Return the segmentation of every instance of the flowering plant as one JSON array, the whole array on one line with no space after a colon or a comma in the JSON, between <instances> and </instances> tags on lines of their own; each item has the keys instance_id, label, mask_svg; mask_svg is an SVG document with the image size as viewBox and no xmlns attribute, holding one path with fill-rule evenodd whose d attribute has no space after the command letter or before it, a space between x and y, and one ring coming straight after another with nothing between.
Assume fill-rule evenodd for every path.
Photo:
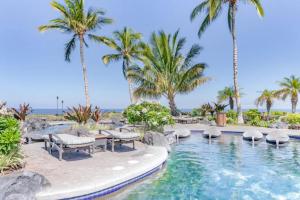
<instances>
[{"instance_id":1,"label":"flowering plant","mask_svg":"<svg viewBox=\"0 0 300 200\"><path fill-rule=\"evenodd\" d=\"M169 109L159 104L155 103L143 102L143 103L136 105L132 105L125 109L124 113L123 111L123 116L127 119L130 124L144 124L146 129L151 130L157 130L157 129L162 127L165 125L173 124L174 122L170 113Z\"/></svg>"}]
</instances>

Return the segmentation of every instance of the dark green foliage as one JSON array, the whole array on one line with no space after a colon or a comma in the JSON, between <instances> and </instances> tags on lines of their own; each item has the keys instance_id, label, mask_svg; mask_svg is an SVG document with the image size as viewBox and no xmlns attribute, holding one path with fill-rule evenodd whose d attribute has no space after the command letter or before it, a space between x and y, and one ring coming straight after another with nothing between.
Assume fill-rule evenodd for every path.
<instances>
[{"instance_id":1,"label":"dark green foliage","mask_svg":"<svg viewBox=\"0 0 300 200\"><path fill-rule=\"evenodd\" d=\"M257 119L261 119L261 113L257 110L259 109L249 109L248 111L244 112L244 114L246 121L251 121Z\"/></svg>"},{"instance_id":2,"label":"dark green foliage","mask_svg":"<svg viewBox=\"0 0 300 200\"><path fill-rule=\"evenodd\" d=\"M17 149L18 149L20 143L21 137L19 128L19 124L17 120L11 117L0 117L0 154L5 155L6 155Z\"/></svg>"},{"instance_id":3,"label":"dark green foliage","mask_svg":"<svg viewBox=\"0 0 300 200\"><path fill-rule=\"evenodd\" d=\"M220 113L223 112L228 105L222 104L214 103L214 109L216 113Z\"/></svg>"},{"instance_id":4,"label":"dark green foliage","mask_svg":"<svg viewBox=\"0 0 300 200\"><path fill-rule=\"evenodd\" d=\"M229 110L226 114L227 119L227 123L230 124L236 124L237 122L237 112L233 110Z\"/></svg>"},{"instance_id":5,"label":"dark green foliage","mask_svg":"<svg viewBox=\"0 0 300 200\"><path fill-rule=\"evenodd\" d=\"M192 110L191 115L193 117L203 116L202 113L203 115L201 108L196 108Z\"/></svg>"}]
</instances>

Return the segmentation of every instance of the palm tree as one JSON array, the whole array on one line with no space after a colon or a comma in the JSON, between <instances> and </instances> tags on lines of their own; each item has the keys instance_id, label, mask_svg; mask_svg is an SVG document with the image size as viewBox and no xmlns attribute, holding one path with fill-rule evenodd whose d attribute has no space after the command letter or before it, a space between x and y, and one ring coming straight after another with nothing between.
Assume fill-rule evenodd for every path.
<instances>
[{"instance_id":1,"label":"palm tree","mask_svg":"<svg viewBox=\"0 0 300 200\"><path fill-rule=\"evenodd\" d=\"M294 112L295 114L298 101L298 94L300 91L300 78L296 77L293 75L289 77L290 78L286 77L282 80L284 81L279 82L281 89L276 92L277 96L278 95L284 100L289 96L291 97L292 111L293 114Z\"/></svg>"},{"instance_id":2,"label":"palm tree","mask_svg":"<svg viewBox=\"0 0 300 200\"><path fill-rule=\"evenodd\" d=\"M132 93L132 86L131 81L126 75L126 71L131 64L134 59L139 59L141 55L141 43L140 41L142 36L140 33L136 33L132 30L129 28L125 27L122 31L115 31L113 34L114 38L101 37L97 36L92 38L97 41L103 43L114 50L115 50L115 53L111 54L105 55L101 58L104 64L108 64L114 61L118 61L122 59L122 64L123 74L126 80L128 81L130 98L131 103L134 103L134 101Z\"/></svg>"},{"instance_id":3,"label":"palm tree","mask_svg":"<svg viewBox=\"0 0 300 200\"><path fill-rule=\"evenodd\" d=\"M219 91L218 93L218 97L217 98L219 102L220 103L221 103L228 100L229 101L230 109L233 110L234 108L234 88L232 87L225 87L224 89Z\"/></svg>"},{"instance_id":4,"label":"palm tree","mask_svg":"<svg viewBox=\"0 0 300 200\"><path fill-rule=\"evenodd\" d=\"M205 16L203 21L200 27L198 33L199 38L204 31L205 31L209 24L217 18L220 14L224 6L228 6L228 24L230 32L232 37L233 45L233 77L234 81L235 99L237 107L238 119L238 123L243 123L243 118L241 105L240 101L240 97L238 81L238 52L236 34L236 18L237 8L240 2L245 2L250 3L255 6L260 16L264 16L264 11L261 5L260 0L249 0L245 1L239 0L203 0L200 4L196 6L192 12L190 17L192 21L203 12L205 12Z\"/></svg>"},{"instance_id":5,"label":"palm tree","mask_svg":"<svg viewBox=\"0 0 300 200\"><path fill-rule=\"evenodd\" d=\"M257 98L255 102L256 106L263 106L261 105L266 104L266 106L268 117L269 118L271 108L274 102L275 101L273 100L278 98L278 93L277 95L276 91L272 90L267 90L267 89L260 93L262 94Z\"/></svg>"},{"instance_id":6,"label":"palm tree","mask_svg":"<svg viewBox=\"0 0 300 200\"><path fill-rule=\"evenodd\" d=\"M193 60L200 54L201 47L197 45L193 45L185 56L181 52L186 42L185 38L178 38L178 30L173 36L162 31L157 34L153 33L151 37L150 45L144 45L143 58L143 62L144 66L142 68L138 66L130 66L127 72L127 76L137 84L137 87L134 92L134 95L138 97L159 98L164 95L168 100L172 115L176 116L179 114L175 103L175 96L178 94L185 94L190 92L207 81L210 78L204 77L203 72L206 68L206 64L202 63L193 64Z\"/></svg>"},{"instance_id":7,"label":"palm tree","mask_svg":"<svg viewBox=\"0 0 300 200\"><path fill-rule=\"evenodd\" d=\"M51 1L51 6L62 15L58 18L52 19L48 25L43 25L39 27L39 31L43 32L49 30L58 30L67 33L72 34L71 40L65 44L65 60L70 63L70 56L72 52L76 46L76 41L79 40L80 46L80 57L82 66L84 82L84 86L86 102L86 106L89 107L90 105L90 100L88 91L88 87L87 68L85 63L84 54L84 47L88 47L85 38L86 35L92 36L91 32L93 32L102 27L103 25L112 23L112 20L104 17L105 12L99 10L95 10L91 8L86 12L84 5L84 0L64 0L66 5L61 4L56 1Z\"/></svg>"}]
</instances>

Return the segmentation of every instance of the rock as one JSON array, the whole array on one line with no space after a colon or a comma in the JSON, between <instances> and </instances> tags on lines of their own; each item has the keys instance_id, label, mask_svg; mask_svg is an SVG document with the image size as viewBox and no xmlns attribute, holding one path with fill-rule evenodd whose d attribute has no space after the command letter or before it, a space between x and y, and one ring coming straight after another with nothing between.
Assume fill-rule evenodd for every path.
<instances>
[{"instance_id":1,"label":"rock","mask_svg":"<svg viewBox=\"0 0 300 200\"><path fill-rule=\"evenodd\" d=\"M202 124L206 125L210 125L211 122L209 121L207 117L203 118L202 121L201 119L199 123Z\"/></svg>"},{"instance_id":2,"label":"rock","mask_svg":"<svg viewBox=\"0 0 300 200\"><path fill-rule=\"evenodd\" d=\"M283 122L277 122L272 124L271 123L270 128L285 129L288 129L289 127L289 125L287 123Z\"/></svg>"},{"instance_id":3,"label":"rock","mask_svg":"<svg viewBox=\"0 0 300 200\"><path fill-rule=\"evenodd\" d=\"M150 132L146 132L144 136L143 142L148 145L158 146L165 147L169 153L171 150L171 148L168 140L163 134L156 132L148 131Z\"/></svg>"},{"instance_id":4,"label":"rock","mask_svg":"<svg viewBox=\"0 0 300 200\"><path fill-rule=\"evenodd\" d=\"M215 121L213 120L214 121L210 121L210 126L216 126L217 125Z\"/></svg>"},{"instance_id":5,"label":"rock","mask_svg":"<svg viewBox=\"0 0 300 200\"><path fill-rule=\"evenodd\" d=\"M191 135L191 131L187 129L183 129L179 130L175 130L175 133L174 134L179 138L185 138L190 136Z\"/></svg>"},{"instance_id":6,"label":"rock","mask_svg":"<svg viewBox=\"0 0 300 200\"><path fill-rule=\"evenodd\" d=\"M32 200L36 199L35 197L36 193L40 191L46 187L50 185L49 181L43 176L39 174L32 172L27 171L23 172L20 172L15 174L3 176L0 177L0 199L3 200Z\"/></svg>"},{"instance_id":7,"label":"rock","mask_svg":"<svg viewBox=\"0 0 300 200\"><path fill-rule=\"evenodd\" d=\"M40 131L49 127L51 125L44 119L29 119L31 120L26 120L23 125L24 130L26 127L27 132L38 131Z\"/></svg>"},{"instance_id":8,"label":"rock","mask_svg":"<svg viewBox=\"0 0 300 200\"><path fill-rule=\"evenodd\" d=\"M169 145L176 143L176 134L175 136L174 131L164 131L163 134L167 140Z\"/></svg>"}]
</instances>

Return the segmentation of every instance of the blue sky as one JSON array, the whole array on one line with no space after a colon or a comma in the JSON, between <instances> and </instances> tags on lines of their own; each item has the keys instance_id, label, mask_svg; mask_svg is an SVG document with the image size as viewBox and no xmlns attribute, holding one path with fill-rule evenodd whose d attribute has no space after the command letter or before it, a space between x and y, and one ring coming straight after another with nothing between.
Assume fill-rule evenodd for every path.
<instances>
[{"instance_id":1,"label":"blue sky","mask_svg":"<svg viewBox=\"0 0 300 200\"><path fill-rule=\"evenodd\" d=\"M41 34L37 30L38 26L46 23L51 19L57 17L57 12L49 6L50 0L10 0L1 2L0 15L0 99L6 100L10 106L16 106L23 102L28 102L35 108L54 108L56 104L56 96L62 97L68 107L84 102L83 83L78 49L72 54L72 63L64 62L64 44L71 36L54 31ZM86 0L86 5L105 9L108 16L114 19L114 24L105 27L97 33L101 35L110 36L112 31L128 26L139 32L143 33L145 41L148 41L151 32L161 30L172 33L180 27L181 35L187 37L187 48L194 43L198 43L204 48L197 61L207 63L209 67L205 74L213 79L188 95L177 96L176 100L179 108L192 108L209 101L215 100L217 91L228 85L232 85L232 44L226 21L226 13L208 28L200 40L196 35L200 20L190 23L189 16L191 11L201 0ZM300 2L293 0L262 0L266 15L264 18L259 18L251 5L240 4L237 20L239 55L239 81L245 95L242 100L244 108L254 107L253 103L259 92L265 89L277 89L277 81L292 74L300 76ZM120 62L106 66L101 62L102 55L111 52L107 47L89 42L90 46L86 51L86 57L91 99L93 105L98 105L104 108L123 108L129 104L129 98L127 84L122 75ZM290 108L290 101L284 102L279 101L275 103L275 108ZM167 103L162 98L161 103Z\"/></svg>"}]
</instances>

